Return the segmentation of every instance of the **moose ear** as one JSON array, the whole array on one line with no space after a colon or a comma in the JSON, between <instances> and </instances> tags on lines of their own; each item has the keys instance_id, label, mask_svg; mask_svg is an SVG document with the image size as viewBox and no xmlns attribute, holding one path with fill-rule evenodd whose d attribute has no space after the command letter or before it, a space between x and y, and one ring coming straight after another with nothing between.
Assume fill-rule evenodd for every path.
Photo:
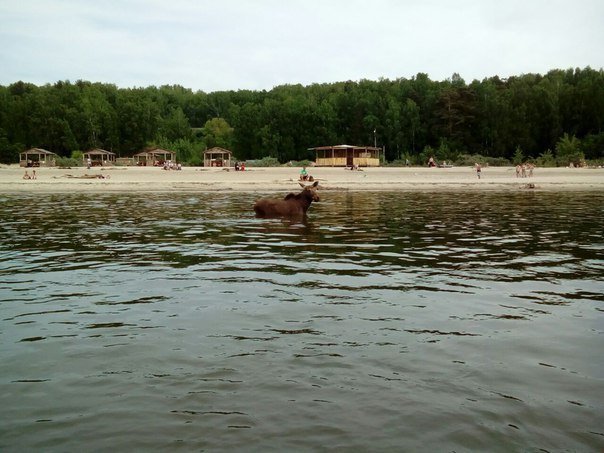
<instances>
[{"instance_id":1,"label":"moose ear","mask_svg":"<svg viewBox=\"0 0 604 453\"><path fill-rule=\"evenodd\" d=\"M306 189L307 188L315 188L319 185L319 181L315 181L312 185L306 185L301 182L299 182L299 184L302 188Z\"/></svg>"}]
</instances>

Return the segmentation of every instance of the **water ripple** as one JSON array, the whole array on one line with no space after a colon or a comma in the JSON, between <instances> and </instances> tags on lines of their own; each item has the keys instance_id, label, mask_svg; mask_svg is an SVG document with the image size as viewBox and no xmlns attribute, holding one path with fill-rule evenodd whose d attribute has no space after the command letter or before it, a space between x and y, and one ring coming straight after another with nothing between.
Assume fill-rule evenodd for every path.
<instances>
[{"instance_id":1,"label":"water ripple","mask_svg":"<svg viewBox=\"0 0 604 453\"><path fill-rule=\"evenodd\" d=\"M337 448L357 451L488 450L503 444L507 450L603 450L602 363L595 359L603 348L604 278L604 195L599 193L362 193L329 191L313 206L305 223L256 219L250 207L259 194L68 194L4 196L0 220L4 233L0 238L0 359L3 365L0 402L4 408L0 436L5 449L105 450L122 444L139 450L276 450Z\"/></svg>"}]
</instances>

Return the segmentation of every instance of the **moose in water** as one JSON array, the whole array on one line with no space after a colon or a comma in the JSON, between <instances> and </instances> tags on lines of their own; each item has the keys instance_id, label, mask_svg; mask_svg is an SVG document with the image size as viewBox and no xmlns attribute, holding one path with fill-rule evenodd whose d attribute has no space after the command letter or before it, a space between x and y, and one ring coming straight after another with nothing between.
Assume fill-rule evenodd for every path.
<instances>
[{"instance_id":1,"label":"moose in water","mask_svg":"<svg viewBox=\"0 0 604 453\"><path fill-rule=\"evenodd\" d=\"M313 185L306 185L299 183L303 189L299 194L290 193L282 199L266 198L261 199L256 202L253 207L257 217L268 218L282 217L292 219L302 219L305 215L310 206L313 201L318 202L319 198L317 191L319 181L315 181Z\"/></svg>"}]
</instances>

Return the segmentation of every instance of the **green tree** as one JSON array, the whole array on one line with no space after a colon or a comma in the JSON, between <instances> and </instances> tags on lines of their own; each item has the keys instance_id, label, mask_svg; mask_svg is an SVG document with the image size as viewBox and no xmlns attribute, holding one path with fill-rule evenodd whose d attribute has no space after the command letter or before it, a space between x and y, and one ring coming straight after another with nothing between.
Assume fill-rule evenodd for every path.
<instances>
[{"instance_id":1,"label":"green tree","mask_svg":"<svg viewBox=\"0 0 604 453\"><path fill-rule=\"evenodd\" d=\"M224 118L212 118L206 122L202 130L203 135L206 146L209 148L217 146L227 149L231 149L232 147L234 135L234 130Z\"/></svg>"},{"instance_id":2,"label":"green tree","mask_svg":"<svg viewBox=\"0 0 604 453\"><path fill-rule=\"evenodd\" d=\"M176 161L186 165L200 166L203 162L202 152L205 147L205 143L202 141L197 141L193 139L178 138L175 140L170 140L165 137L161 136L156 138L156 140L148 143L149 147L155 147L172 151L176 153Z\"/></svg>"},{"instance_id":3,"label":"green tree","mask_svg":"<svg viewBox=\"0 0 604 453\"><path fill-rule=\"evenodd\" d=\"M104 148L126 156L137 152L154 140L166 139L170 144L182 139L196 145L225 146L242 158L260 158L268 154L283 161L310 158L308 148L328 144L372 145L375 129L379 146L386 146L386 159L399 159L407 152L415 160L422 161L421 150L431 147L442 154L441 144L446 144L450 153L483 154L491 159L512 159L518 145L525 156L538 156L543 149L555 149L564 131L580 140L580 151L593 160L604 158L603 134L604 128L604 71L587 68L553 70L544 75L528 74L501 79L496 76L468 84L457 74L444 81L431 81L427 74L419 73L410 79L349 81L309 85L280 85L268 91L239 90L209 93L195 92L178 85L122 89L110 84L94 83L80 80L73 84L65 81L40 86L19 82L0 88L0 127L4 132L0 140L8 160L14 159L14 151L37 145L66 156L74 149ZM211 123L218 117L228 126Z\"/></svg>"},{"instance_id":4,"label":"green tree","mask_svg":"<svg viewBox=\"0 0 604 453\"><path fill-rule=\"evenodd\" d=\"M183 111L180 107L175 107L164 118L159 119L158 130L158 135L166 138L171 141L179 139L188 139L192 137L191 127L188 120Z\"/></svg>"},{"instance_id":5,"label":"green tree","mask_svg":"<svg viewBox=\"0 0 604 453\"><path fill-rule=\"evenodd\" d=\"M553 153L550 149L548 149L539 156L536 160L536 165L542 167L555 167L556 165L556 161L555 157Z\"/></svg>"},{"instance_id":6,"label":"green tree","mask_svg":"<svg viewBox=\"0 0 604 453\"><path fill-rule=\"evenodd\" d=\"M589 134L582 139L581 142L582 151L584 152L587 159L600 159L604 158L604 132L601 132L597 134Z\"/></svg>"},{"instance_id":7,"label":"green tree","mask_svg":"<svg viewBox=\"0 0 604 453\"><path fill-rule=\"evenodd\" d=\"M584 161L585 157L583 153L580 149L580 141L574 136L569 136L566 132L563 137L556 143L556 158L558 165L566 166L571 164L575 165L579 165Z\"/></svg>"},{"instance_id":8,"label":"green tree","mask_svg":"<svg viewBox=\"0 0 604 453\"><path fill-rule=\"evenodd\" d=\"M10 142L6 133L3 129L0 129L0 163L8 164L15 163L19 161L19 153L23 145L10 143Z\"/></svg>"},{"instance_id":9,"label":"green tree","mask_svg":"<svg viewBox=\"0 0 604 453\"><path fill-rule=\"evenodd\" d=\"M517 146L512 159L512 163L515 165L519 165L521 164L525 161L525 157L523 152L520 146Z\"/></svg>"},{"instance_id":10,"label":"green tree","mask_svg":"<svg viewBox=\"0 0 604 453\"><path fill-rule=\"evenodd\" d=\"M402 118L401 123L406 139L403 146L415 154L416 148L416 141L421 124L420 119L420 111L419 107L414 100L407 98L402 108Z\"/></svg>"}]
</instances>

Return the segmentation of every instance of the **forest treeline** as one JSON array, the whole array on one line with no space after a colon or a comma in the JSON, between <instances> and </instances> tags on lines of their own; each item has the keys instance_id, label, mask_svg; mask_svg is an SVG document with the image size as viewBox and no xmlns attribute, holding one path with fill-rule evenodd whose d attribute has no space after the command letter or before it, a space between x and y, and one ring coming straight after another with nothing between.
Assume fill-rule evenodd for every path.
<instances>
[{"instance_id":1,"label":"forest treeline","mask_svg":"<svg viewBox=\"0 0 604 453\"><path fill-rule=\"evenodd\" d=\"M315 158L311 147L340 144L384 146L386 161L409 160L420 164L430 154L441 160L455 161L462 154L478 154L490 159L555 158L565 148L589 160L604 159L604 71L587 68L582 69L553 70L544 75L528 74L501 79L497 76L467 83L457 74L444 81L434 81L422 72L411 78L351 81L308 85L282 85L267 91L238 90L207 93L178 86L119 88L112 84L62 81L42 86L19 82L0 87L0 160L5 163L18 162L18 152L31 147L40 147L68 157L75 151L102 147L126 158L152 145L176 151L180 162L195 164L201 163L201 151L207 147L221 146L232 150L239 160L272 157L282 162Z\"/></svg>"}]
</instances>

